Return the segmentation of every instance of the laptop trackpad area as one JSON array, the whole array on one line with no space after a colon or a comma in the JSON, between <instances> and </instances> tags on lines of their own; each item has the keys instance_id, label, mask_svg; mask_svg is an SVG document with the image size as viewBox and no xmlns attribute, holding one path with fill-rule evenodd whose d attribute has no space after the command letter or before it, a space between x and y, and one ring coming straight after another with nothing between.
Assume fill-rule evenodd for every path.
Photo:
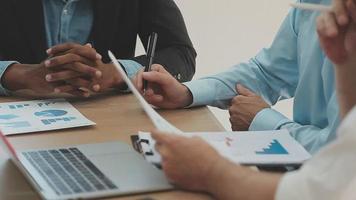
<instances>
[{"instance_id":1,"label":"laptop trackpad area","mask_svg":"<svg viewBox=\"0 0 356 200\"><path fill-rule=\"evenodd\" d=\"M84 145L80 145L76 147L103 173L103 175L109 179L107 184L113 183L121 191L125 193L136 192L140 192L170 189L172 188L165 177L163 172L149 163L138 153L130 146L122 142L111 142L107 143Z\"/></svg>"}]
</instances>

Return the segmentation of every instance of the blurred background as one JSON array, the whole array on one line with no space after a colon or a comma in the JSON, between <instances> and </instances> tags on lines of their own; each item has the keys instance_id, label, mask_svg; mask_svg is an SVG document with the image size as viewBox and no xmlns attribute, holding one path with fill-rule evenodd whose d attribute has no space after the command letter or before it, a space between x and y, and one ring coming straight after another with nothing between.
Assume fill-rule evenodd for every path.
<instances>
[{"instance_id":1,"label":"blurred background","mask_svg":"<svg viewBox=\"0 0 356 200\"><path fill-rule=\"evenodd\" d=\"M290 8L289 6L290 0L260 0L256 1L242 0L174 0L181 10L184 17L191 39L198 54L197 61L197 70L194 79L208 75L215 74L241 62L245 62L258 53L261 48L269 47L283 20L286 16ZM227 130L231 130L229 119L229 115L227 111L209 107L221 123ZM290 118L292 117L292 100L284 100L273 107ZM144 52L142 45L140 43L137 48L137 55Z\"/></svg>"}]
</instances>

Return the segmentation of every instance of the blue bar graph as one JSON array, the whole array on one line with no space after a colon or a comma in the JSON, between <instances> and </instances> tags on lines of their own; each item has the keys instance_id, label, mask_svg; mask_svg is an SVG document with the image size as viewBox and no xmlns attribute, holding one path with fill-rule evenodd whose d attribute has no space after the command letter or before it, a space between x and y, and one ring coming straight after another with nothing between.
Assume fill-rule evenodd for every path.
<instances>
[{"instance_id":1,"label":"blue bar graph","mask_svg":"<svg viewBox=\"0 0 356 200\"><path fill-rule=\"evenodd\" d=\"M19 121L17 122L10 122L0 123L0 126L3 128L14 128L14 129L18 128L22 128L31 127L31 124L29 122L25 121Z\"/></svg>"},{"instance_id":2,"label":"blue bar graph","mask_svg":"<svg viewBox=\"0 0 356 200\"><path fill-rule=\"evenodd\" d=\"M67 122L72 121L76 119L75 117L64 117L62 118L58 118L48 119L44 119L40 121L45 125L48 125L59 122Z\"/></svg>"},{"instance_id":3,"label":"blue bar graph","mask_svg":"<svg viewBox=\"0 0 356 200\"><path fill-rule=\"evenodd\" d=\"M29 104L19 104L17 105L9 105L9 108L12 109L20 109L30 106Z\"/></svg>"},{"instance_id":4,"label":"blue bar graph","mask_svg":"<svg viewBox=\"0 0 356 200\"><path fill-rule=\"evenodd\" d=\"M57 102L44 102L36 104L40 107L47 106L48 106L52 104L55 104Z\"/></svg>"},{"instance_id":5,"label":"blue bar graph","mask_svg":"<svg viewBox=\"0 0 356 200\"><path fill-rule=\"evenodd\" d=\"M282 155L289 154L287 150L277 141L279 140L274 139L269 145L267 148L263 148L263 150L261 151L256 151L256 154L264 155L268 154L272 155L271 154L277 155L275 154Z\"/></svg>"}]
</instances>

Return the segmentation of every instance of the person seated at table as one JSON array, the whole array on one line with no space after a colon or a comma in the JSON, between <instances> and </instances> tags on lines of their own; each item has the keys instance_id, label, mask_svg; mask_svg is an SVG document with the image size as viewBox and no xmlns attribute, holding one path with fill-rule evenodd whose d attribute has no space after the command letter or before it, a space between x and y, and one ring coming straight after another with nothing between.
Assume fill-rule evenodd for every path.
<instances>
[{"instance_id":1,"label":"person seated at table","mask_svg":"<svg viewBox=\"0 0 356 200\"><path fill-rule=\"evenodd\" d=\"M310 200L321 199L325 200L332 199L355 199L356 195L356 123L356 81L355 77L356 71L356 2L351 0L346 1L340 0L333 0L337 4L346 2L345 6L335 6L335 12L326 12L319 17L317 25L321 46L334 65L338 99L340 103L340 116L343 121L338 132L337 139L318 152L313 158L305 163L300 170L284 174L262 173L233 163L220 156L217 151L198 137L186 138L172 134L162 133L155 131L152 135L156 142L156 148L162 157L162 167L168 179L179 187L189 190L208 192L218 199L232 199L236 200L259 199L285 199L292 200L297 199ZM351 22L347 25L338 23L339 17L345 17L349 11Z\"/></svg>"},{"instance_id":2,"label":"person seated at table","mask_svg":"<svg viewBox=\"0 0 356 200\"><path fill-rule=\"evenodd\" d=\"M163 67L180 81L190 81L195 72L195 61L196 53L189 38L182 15L173 0L123 0L119 1L111 0L104 1L96 0L32 0L30 1L0 1L0 77L1 81L0 90L0 95L5 95L17 90L26 89L45 94L54 92L59 93L68 93L81 96L89 96L89 89L95 92L104 91L110 88L126 89L122 78L109 61L106 51L111 50L119 58L122 65L130 77L134 76L138 70L147 64L145 55L135 57L136 38L138 34L145 48L151 32L159 33L155 59L154 62Z\"/></svg>"},{"instance_id":3,"label":"person seated at table","mask_svg":"<svg viewBox=\"0 0 356 200\"><path fill-rule=\"evenodd\" d=\"M331 62L326 58L321 49L314 29L317 12L292 9L284 21L270 48L264 49L247 63L241 63L219 74L180 84L168 75L164 69L158 66L153 66L153 72L144 74L143 78L161 88L160 90L147 90L145 97L148 102L158 107L171 109L204 105L214 106L225 109L229 108L230 120L233 131L255 131L288 129L292 137L304 146L307 151L313 154L317 152L320 148L334 139L337 128L339 124L338 107L335 90L334 75ZM276 103L280 100L294 97L294 115L292 121L279 112L271 108L271 105ZM135 77L137 88L142 89L142 71ZM305 2L329 4L331 0L320 0L316 1L306 0ZM341 18L339 23L344 24L347 19Z\"/></svg>"}]
</instances>

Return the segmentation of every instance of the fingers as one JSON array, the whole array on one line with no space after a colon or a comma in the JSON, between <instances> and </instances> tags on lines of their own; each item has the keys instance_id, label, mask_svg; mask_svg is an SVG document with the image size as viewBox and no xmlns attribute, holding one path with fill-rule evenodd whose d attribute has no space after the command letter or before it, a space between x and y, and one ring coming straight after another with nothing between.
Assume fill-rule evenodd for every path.
<instances>
[{"instance_id":1,"label":"fingers","mask_svg":"<svg viewBox=\"0 0 356 200\"><path fill-rule=\"evenodd\" d=\"M324 49L328 49L333 47L328 45L332 44L331 43L326 41L329 40L331 38L337 37L338 36L340 32L339 27L337 24L335 15L334 14L330 12L326 12L319 16L317 20L317 31L320 39L321 45Z\"/></svg>"},{"instance_id":2,"label":"fingers","mask_svg":"<svg viewBox=\"0 0 356 200\"><path fill-rule=\"evenodd\" d=\"M329 12L324 14L324 24L326 36L331 37L335 37L337 36L339 32L338 30L339 28L336 20L337 20L335 15L333 13Z\"/></svg>"},{"instance_id":3,"label":"fingers","mask_svg":"<svg viewBox=\"0 0 356 200\"><path fill-rule=\"evenodd\" d=\"M153 105L158 105L162 102L164 101L164 97L161 95L154 94L154 91L150 88L146 90L145 94L145 98L147 102Z\"/></svg>"},{"instance_id":4,"label":"fingers","mask_svg":"<svg viewBox=\"0 0 356 200\"><path fill-rule=\"evenodd\" d=\"M343 0L336 0L338 1L333 1L333 7L335 15L337 20L337 24L341 25L339 26L344 26L348 24L349 22L348 12L345 5L345 1Z\"/></svg>"},{"instance_id":5,"label":"fingers","mask_svg":"<svg viewBox=\"0 0 356 200\"><path fill-rule=\"evenodd\" d=\"M245 96L253 96L256 94L254 93L242 85L241 84L237 84L236 88L238 93L239 94Z\"/></svg>"},{"instance_id":6,"label":"fingers","mask_svg":"<svg viewBox=\"0 0 356 200\"><path fill-rule=\"evenodd\" d=\"M70 70L66 70L58 72L55 73L47 74L45 78L47 82L53 82L65 80L72 79L78 77L82 76L81 75L80 73Z\"/></svg>"},{"instance_id":7,"label":"fingers","mask_svg":"<svg viewBox=\"0 0 356 200\"><path fill-rule=\"evenodd\" d=\"M352 19L355 24L356 22L356 2L353 0L347 0L346 5L347 10Z\"/></svg>"},{"instance_id":8,"label":"fingers","mask_svg":"<svg viewBox=\"0 0 356 200\"><path fill-rule=\"evenodd\" d=\"M71 53L79 55L88 58L86 59L95 60L101 60L102 58L102 57L98 52L97 54L96 50L90 47L86 46L80 46L80 47L69 50L68 53Z\"/></svg>"},{"instance_id":9,"label":"fingers","mask_svg":"<svg viewBox=\"0 0 356 200\"><path fill-rule=\"evenodd\" d=\"M136 88L142 93L143 91L143 74L144 70L143 69L141 70L136 74L135 79L134 78Z\"/></svg>"},{"instance_id":10,"label":"fingers","mask_svg":"<svg viewBox=\"0 0 356 200\"><path fill-rule=\"evenodd\" d=\"M61 86L56 86L58 87L54 88L54 92L57 93L68 93L68 92L76 90L78 88L73 87L75 86L69 85L63 85Z\"/></svg>"},{"instance_id":11,"label":"fingers","mask_svg":"<svg viewBox=\"0 0 356 200\"><path fill-rule=\"evenodd\" d=\"M45 60L45 66L49 68L57 67L58 66L62 66L62 68L73 70L77 72L82 73L82 75L87 75L93 77L99 78L102 76L102 72L99 70L93 67L83 64L85 60L83 59L79 56L75 54L66 54L66 55L55 57L49 60Z\"/></svg>"},{"instance_id":12,"label":"fingers","mask_svg":"<svg viewBox=\"0 0 356 200\"><path fill-rule=\"evenodd\" d=\"M91 44L82 45L74 43L64 43L52 47L46 51L48 55L52 55L51 56L62 53L66 52L70 53L74 53L85 57L92 60L101 60L102 58L102 56L96 52L96 51L92 46Z\"/></svg>"},{"instance_id":13,"label":"fingers","mask_svg":"<svg viewBox=\"0 0 356 200\"><path fill-rule=\"evenodd\" d=\"M172 80L175 80L171 75L163 73L156 71L151 71L149 72L144 72L142 76L143 78L144 79L152 83L155 83L159 85L170 85L172 82Z\"/></svg>"},{"instance_id":14,"label":"fingers","mask_svg":"<svg viewBox=\"0 0 356 200\"><path fill-rule=\"evenodd\" d=\"M50 48L46 51L48 55L54 55L60 53L62 53L74 48L81 46L80 44L72 43L62 43L64 44L59 44L54 46Z\"/></svg>"},{"instance_id":15,"label":"fingers","mask_svg":"<svg viewBox=\"0 0 356 200\"><path fill-rule=\"evenodd\" d=\"M84 91L79 89L75 90L73 90L66 93L73 95L74 96L78 96L86 98L90 97L90 93L88 91Z\"/></svg>"},{"instance_id":16,"label":"fingers","mask_svg":"<svg viewBox=\"0 0 356 200\"><path fill-rule=\"evenodd\" d=\"M70 94L74 96L86 97L86 98L90 96L90 92L87 90L81 90L76 87L75 87L71 85L60 85L62 86L58 86L54 88L54 93L58 93L56 94L62 93L66 93Z\"/></svg>"},{"instance_id":17,"label":"fingers","mask_svg":"<svg viewBox=\"0 0 356 200\"><path fill-rule=\"evenodd\" d=\"M327 28L325 20L325 13L318 17L317 22L317 33L318 33L321 45L322 46L324 50L330 48L326 46L326 45L330 44L327 41L329 37L327 33Z\"/></svg>"},{"instance_id":18,"label":"fingers","mask_svg":"<svg viewBox=\"0 0 356 200\"><path fill-rule=\"evenodd\" d=\"M167 72L167 71L162 65L158 64L153 64L151 67L151 71L155 71L165 74L169 74L169 72Z\"/></svg>"},{"instance_id":19,"label":"fingers","mask_svg":"<svg viewBox=\"0 0 356 200\"><path fill-rule=\"evenodd\" d=\"M75 87L76 88L90 88L91 86L91 82L82 78L73 78L75 79L66 80L67 83Z\"/></svg>"}]
</instances>

